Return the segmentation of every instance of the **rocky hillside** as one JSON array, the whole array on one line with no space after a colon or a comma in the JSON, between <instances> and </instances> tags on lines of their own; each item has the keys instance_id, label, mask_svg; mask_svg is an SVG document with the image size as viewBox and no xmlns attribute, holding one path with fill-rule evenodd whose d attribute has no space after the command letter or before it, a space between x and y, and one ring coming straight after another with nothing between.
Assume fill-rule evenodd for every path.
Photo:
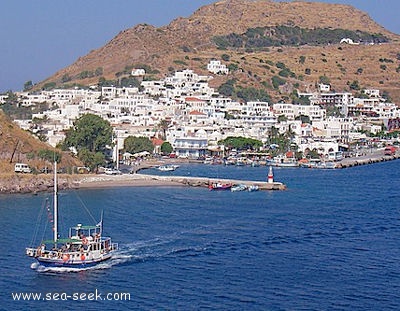
<instances>
[{"instance_id":1,"label":"rocky hillside","mask_svg":"<svg viewBox=\"0 0 400 311\"><path fill-rule=\"evenodd\" d=\"M225 64L232 64L238 69L228 76L215 78L212 86L217 87L229 79L235 78L241 86L263 88L276 99L286 96L295 86L304 91L312 89L321 76L328 77L332 85L338 91L349 90L349 86L354 80L362 88L378 88L388 93L394 101L400 102L400 59L400 37L386 30L371 19L367 14L348 5L302 2L276 2L265 0L224 0L200 8L188 18L177 18L168 25L158 28L144 23L122 31L104 46L81 57L73 64L61 70L39 85L42 86L49 83L58 86L75 83L88 85L97 83L99 79L114 80L128 72L127 68L137 67L146 63L153 71L152 78L160 78L174 70L190 68L201 74L205 74L206 64L213 58L221 59L222 54L230 59ZM215 42L215 36L240 35L259 27L276 27L280 25L305 29L337 29L366 32L373 35L379 34L388 39L387 43L371 45L341 45L337 42L321 45L291 45L257 48L228 47L222 50ZM273 86L272 80L282 68L276 68L278 62L293 74L285 80L286 86L278 88Z\"/></svg>"},{"instance_id":2,"label":"rocky hillside","mask_svg":"<svg viewBox=\"0 0 400 311\"><path fill-rule=\"evenodd\" d=\"M3 182L7 177L14 178L14 166L16 162L21 162L28 163L33 168L39 170L45 167L50 167L52 163L41 158L40 153L44 151L55 151L60 153L60 151L55 149L46 143L39 140L29 133L23 130L16 124L11 121L0 108L0 175ZM67 153L63 153L61 156L61 162L59 167L83 166L78 160Z\"/></svg>"}]
</instances>

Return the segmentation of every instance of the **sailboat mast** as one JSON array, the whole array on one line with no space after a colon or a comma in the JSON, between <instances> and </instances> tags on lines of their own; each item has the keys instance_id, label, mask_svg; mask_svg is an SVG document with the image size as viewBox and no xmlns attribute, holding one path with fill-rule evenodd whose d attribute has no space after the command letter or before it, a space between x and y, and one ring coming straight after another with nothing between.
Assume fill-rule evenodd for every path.
<instances>
[{"instance_id":1,"label":"sailboat mast","mask_svg":"<svg viewBox=\"0 0 400 311\"><path fill-rule=\"evenodd\" d=\"M55 160L54 165L54 197L53 201L54 207L53 205L54 211L54 243L57 244L58 234L58 204L57 185L57 163Z\"/></svg>"}]
</instances>

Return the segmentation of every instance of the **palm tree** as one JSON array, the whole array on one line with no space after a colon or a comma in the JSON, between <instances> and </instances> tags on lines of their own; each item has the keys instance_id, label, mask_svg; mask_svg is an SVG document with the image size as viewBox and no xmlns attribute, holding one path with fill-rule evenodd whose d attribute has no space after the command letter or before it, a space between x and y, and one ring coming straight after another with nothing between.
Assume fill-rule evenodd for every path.
<instances>
[{"instance_id":1,"label":"palm tree","mask_svg":"<svg viewBox=\"0 0 400 311\"><path fill-rule=\"evenodd\" d=\"M165 140L166 140L166 132L169 126L170 122L171 121L168 121L164 119L165 120L161 120L157 127L158 127L158 129L162 130L163 136L162 134L162 139Z\"/></svg>"}]
</instances>

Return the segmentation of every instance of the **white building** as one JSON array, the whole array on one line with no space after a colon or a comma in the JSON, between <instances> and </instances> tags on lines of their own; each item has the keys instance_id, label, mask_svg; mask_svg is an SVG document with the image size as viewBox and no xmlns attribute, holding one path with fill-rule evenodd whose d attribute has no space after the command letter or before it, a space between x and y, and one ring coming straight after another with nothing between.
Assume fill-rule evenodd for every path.
<instances>
[{"instance_id":1,"label":"white building","mask_svg":"<svg viewBox=\"0 0 400 311\"><path fill-rule=\"evenodd\" d=\"M145 69L139 68L136 69L135 67L133 70L132 68L131 74L132 76L137 77L144 76L146 74Z\"/></svg>"},{"instance_id":2,"label":"white building","mask_svg":"<svg viewBox=\"0 0 400 311\"><path fill-rule=\"evenodd\" d=\"M309 117L310 121L318 120L322 120L326 118L326 110L322 108L318 105L314 105L313 104L309 105L293 105L293 112L296 117L301 115Z\"/></svg>"},{"instance_id":3,"label":"white building","mask_svg":"<svg viewBox=\"0 0 400 311\"><path fill-rule=\"evenodd\" d=\"M223 64L218 60L211 60L207 65L207 70L212 73L217 74L227 74L229 73L229 69Z\"/></svg>"},{"instance_id":4,"label":"white building","mask_svg":"<svg viewBox=\"0 0 400 311\"><path fill-rule=\"evenodd\" d=\"M318 85L319 91L322 92L330 92L330 85L325 84L321 83L319 84Z\"/></svg>"},{"instance_id":5,"label":"white building","mask_svg":"<svg viewBox=\"0 0 400 311\"><path fill-rule=\"evenodd\" d=\"M348 118L341 118L329 117L328 119L320 121L316 121L312 122L313 127L319 129L322 134L321 138L334 139L341 142L346 143L349 141L349 136L350 130L352 126L353 120Z\"/></svg>"},{"instance_id":6,"label":"white building","mask_svg":"<svg viewBox=\"0 0 400 311\"><path fill-rule=\"evenodd\" d=\"M295 105L291 104L282 102L274 104L273 105L273 111L276 116L284 115L288 120L294 120L296 115L295 114L294 108L293 106Z\"/></svg>"}]
</instances>

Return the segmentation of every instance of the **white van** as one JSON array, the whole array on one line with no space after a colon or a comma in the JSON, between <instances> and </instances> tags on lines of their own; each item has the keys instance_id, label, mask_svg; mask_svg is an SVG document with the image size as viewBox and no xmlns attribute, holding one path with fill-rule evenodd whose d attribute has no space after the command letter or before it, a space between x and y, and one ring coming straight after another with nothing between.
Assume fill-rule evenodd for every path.
<instances>
[{"instance_id":1,"label":"white van","mask_svg":"<svg viewBox=\"0 0 400 311\"><path fill-rule=\"evenodd\" d=\"M23 163L16 163L15 166L14 171L18 173L31 173L31 169L27 164Z\"/></svg>"},{"instance_id":2,"label":"white van","mask_svg":"<svg viewBox=\"0 0 400 311\"><path fill-rule=\"evenodd\" d=\"M328 155L328 160L333 161L339 161L343 160L343 152L341 151L334 152L333 150L333 152L329 152Z\"/></svg>"}]
</instances>

